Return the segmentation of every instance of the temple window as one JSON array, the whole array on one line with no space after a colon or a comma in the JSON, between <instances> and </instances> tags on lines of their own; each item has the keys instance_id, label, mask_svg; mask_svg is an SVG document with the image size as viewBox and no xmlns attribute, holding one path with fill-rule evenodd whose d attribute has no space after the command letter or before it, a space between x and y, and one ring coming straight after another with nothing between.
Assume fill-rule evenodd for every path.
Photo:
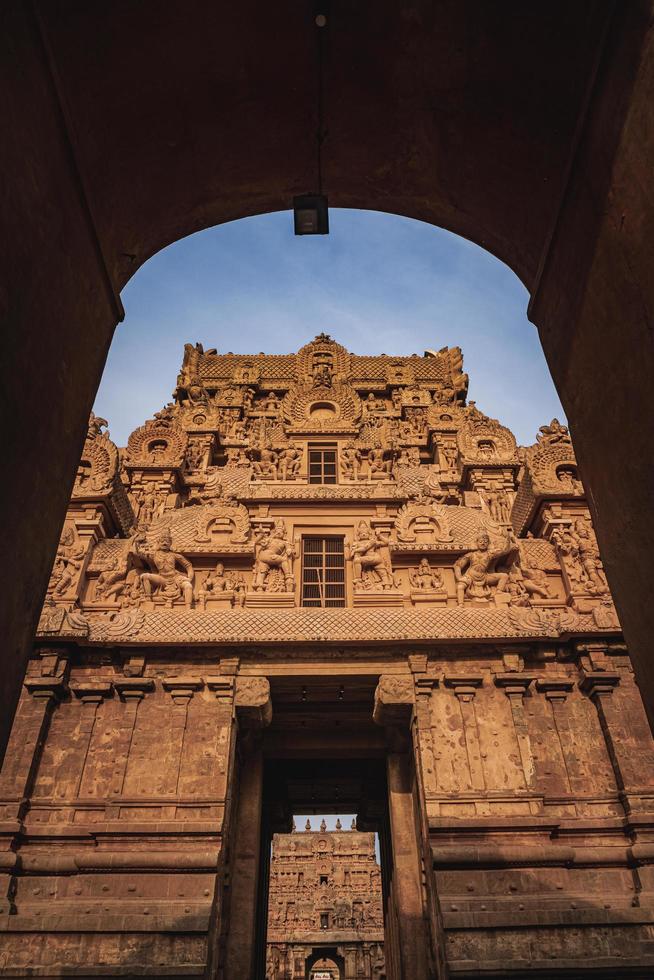
<instances>
[{"instance_id":1,"label":"temple window","mask_svg":"<svg viewBox=\"0 0 654 980\"><path fill-rule=\"evenodd\" d=\"M337 481L337 453L336 446L332 445L309 445L309 483L314 484L335 484Z\"/></svg>"},{"instance_id":2,"label":"temple window","mask_svg":"<svg viewBox=\"0 0 654 980\"><path fill-rule=\"evenodd\" d=\"M302 539L302 593L301 602L302 606L329 608L345 606L345 580L344 541L342 537L321 537L307 536Z\"/></svg>"}]
</instances>

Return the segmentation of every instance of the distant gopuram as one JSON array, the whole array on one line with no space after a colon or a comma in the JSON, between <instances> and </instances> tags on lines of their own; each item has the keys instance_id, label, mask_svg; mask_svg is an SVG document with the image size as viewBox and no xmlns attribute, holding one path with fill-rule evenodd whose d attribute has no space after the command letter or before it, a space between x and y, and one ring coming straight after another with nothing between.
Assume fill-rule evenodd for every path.
<instances>
[{"instance_id":1,"label":"distant gopuram","mask_svg":"<svg viewBox=\"0 0 654 980\"><path fill-rule=\"evenodd\" d=\"M113 445L103 419L91 417L0 784L3 889L0 904L0 976L133 976L249 980L293 980L333 973L333 980L588 976L654 976L654 747L607 582L568 429L556 420L542 426L532 447L518 447L511 431L467 400L468 381L459 347L406 357L353 355L323 333L293 355L232 355L187 343L173 401L132 433L124 450ZM356 830L290 832L295 814L356 814ZM380 864L370 848L379 834Z\"/></svg>"},{"instance_id":2,"label":"distant gopuram","mask_svg":"<svg viewBox=\"0 0 654 980\"><path fill-rule=\"evenodd\" d=\"M336 980L343 975L364 980L378 980L386 976L383 953L383 927L381 872L375 856L374 834L354 831L329 831L316 829L300 833L274 835L270 871L267 941L267 980L305 979L308 973L311 980Z\"/></svg>"}]
</instances>

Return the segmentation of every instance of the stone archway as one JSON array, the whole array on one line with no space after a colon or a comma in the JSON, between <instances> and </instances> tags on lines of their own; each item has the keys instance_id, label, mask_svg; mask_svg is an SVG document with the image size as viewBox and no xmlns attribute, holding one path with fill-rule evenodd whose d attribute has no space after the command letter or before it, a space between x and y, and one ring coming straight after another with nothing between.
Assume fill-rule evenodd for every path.
<instances>
[{"instance_id":1,"label":"stone archway","mask_svg":"<svg viewBox=\"0 0 654 980\"><path fill-rule=\"evenodd\" d=\"M345 962L343 957L338 955L337 949L314 949L311 954L306 958L306 980L343 980L345 973Z\"/></svg>"},{"instance_id":2,"label":"stone archway","mask_svg":"<svg viewBox=\"0 0 654 980\"><path fill-rule=\"evenodd\" d=\"M535 8L470 3L417 4L410 10L386 0L374 8L341 0L330 7L325 94L329 141L324 151L324 180L332 205L392 211L443 226L484 246L513 268L532 293L531 311L573 433L610 579L646 699L654 704L654 666L647 654L653 626L651 604L643 601L654 537L649 517L654 455L645 423L654 413L653 283L650 271L654 208L647 166L652 153L652 0L623 4L558 1ZM169 243L209 225L289 206L292 197L315 184L315 30L312 4L195 4L191 15L182 3L89 5L42 0L31 6L12 0L2 10L4 116L10 128L2 142L4 186L9 190L0 203L1 307L6 323L1 381L3 458L10 467L4 483L5 553L13 556L2 572L4 656L0 684L6 737L93 400L115 325L123 317L119 291L149 256Z\"/></svg>"}]
</instances>

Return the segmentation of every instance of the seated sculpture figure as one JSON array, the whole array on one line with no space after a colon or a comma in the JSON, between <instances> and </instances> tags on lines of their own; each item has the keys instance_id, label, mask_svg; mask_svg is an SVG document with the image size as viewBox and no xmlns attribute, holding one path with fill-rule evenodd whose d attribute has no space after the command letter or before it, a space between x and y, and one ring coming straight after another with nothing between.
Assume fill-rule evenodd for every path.
<instances>
[{"instance_id":1,"label":"seated sculpture figure","mask_svg":"<svg viewBox=\"0 0 654 980\"><path fill-rule=\"evenodd\" d=\"M231 588L229 580L225 573L223 562L218 562L214 572L210 573L204 581L201 588L197 592L197 597L203 609L206 607L207 598L212 596L221 592L229 591Z\"/></svg>"},{"instance_id":2,"label":"seated sculpture figure","mask_svg":"<svg viewBox=\"0 0 654 980\"><path fill-rule=\"evenodd\" d=\"M386 543L377 531L364 521L360 521L357 527L354 543L350 546L349 555L353 563L353 574L355 589L363 584L364 573L370 572L381 585L382 589L389 589L394 587L393 578L389 564L380 551Z\"/></svg>"},{"instance_id":3,"label":"seated sculpture figure","mask_svg":"<svg viewBox=\"0 0 654 980\"><path fill-rule=\"evenodd\" d=\"M432 569L427 558L422 558L417 569L410 569L409 576L411 586L418 591L430 591L445 592L445 587L441 569Z\"/></svg>"},{"instance_id":4,"label":"seated sculpture figure","mask_svg":"<svg viewBox=\"0 0 654 980\"><path fill-rule=\"evenodd\" d=\"M265 591L269 574L274 569L280 569L284 577L285 588L288 593L294 590L294 582L291 562L295 555L294 550L287 539L286 530L283 521L278 520L271 531L258 532L255 547L254 575L252 585L253 591Z\"/></svg>"},{"instance_id":5,"label":"seated sculpture figure","mask_svg":"<svg viewBox=\"0 0 654 980\"><path fill-rule=\"evenodd\" d=\"M368 459L369 475L371 480L383 479L390 475L391 471L391 460L386 458L386 452L383 448L381 442L377 441L372 448L368 452Z\"/></svg>"},{"instance_id":6,"label":"seated sculpture figure","mask_svg":"<svg viewBox=\"0 0 654 980\"><path fill-rule=\"evenodd\" d=\"M465 598L474 599L486 599L490 596L492 588L501 593L505 592L509 576L508 572L499 572L495 570L498 560L507 555L511 548L512 544L492 547L488 533L481 533L477 539L477 547L458 558L454 564L457 600L459 605L463 605Z\"/></svg>"},{"instance_id":7,"label":"seated sculpture figure","mask_svg":"<svg viewBox=\"0 0 654 980\"><path fill-rule=\"evenodd\" d=\"M95 598L102 601L117 600L122 596L126 589L127 585L127 571L118 569L118 562L116 558L112 558L107 563L99 575L96 583L95 594Z\"/></svg>"},{"instance_id":8,"label":"seated sculpture figure","mask_svg":"<svg viewBox=\"0 0 654 980\"><path fill-rule=\"evenodd\" d=\"M253 467L255 475L260 479L265 480L276 480L278 473L277 461L278 455L276 451L266 448L259 449L259 459L253 459Z\"/></svg>"},{"instance_id":9,"label":"seated sculpture figure","mask_svg":"<svg viewBox=\"0 0 654 980\"><path fill-rule=\"evenodd\" d=\"M156 592L171 602L182 593L187 608L191 608L193 599L193 567L190 561L182 555L171 550L172 541L169 529L165 529L158 537L154 551L146 551L142 537L136 538L134 544L134 554L151 567L154 571L141 573L140 580L146 598L151 598ZM183 572L178 571L177 564L182 565Z\"/></svg>"}]
</instances>

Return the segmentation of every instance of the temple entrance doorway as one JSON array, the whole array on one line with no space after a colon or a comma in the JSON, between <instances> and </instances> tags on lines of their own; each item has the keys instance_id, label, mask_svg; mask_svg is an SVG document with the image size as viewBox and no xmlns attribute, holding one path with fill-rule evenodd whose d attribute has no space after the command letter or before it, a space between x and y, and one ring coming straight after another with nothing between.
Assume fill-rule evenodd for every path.
<instances>
[{"instance_id":1,"label":"temple entrance doorway","mask_svg":"<svg viewBox=\"0 0 654 980\"><path fill-rule=\"evenodd\" d=\"M308 957L306 967L306 980L342 980L343 976L343 962L336 952L329 949L314 949L310 957Z\"/></svg>"},{"instance_id":2,"label":"temple entrance doorway","mask_svg":"<svg viewBox=\"0 0 654 980\"><path fill-rule=\"evenodd\" d=\"M373 721L373 701L379 677L330 675L270 678L273 721L254 736L241 737L242 751L238 753L238 799L229 872L233 890L220 927L224 940L224 965L216 976L251 975L258 980L303 980L320 976L316 963L329 959L336 965L320 968L343 980L411 977L418 980L428 977L432 943L420 877L422 843L410 739ZM248 949L248 935L255 937Z\"/></svg>"}]
</instances>

